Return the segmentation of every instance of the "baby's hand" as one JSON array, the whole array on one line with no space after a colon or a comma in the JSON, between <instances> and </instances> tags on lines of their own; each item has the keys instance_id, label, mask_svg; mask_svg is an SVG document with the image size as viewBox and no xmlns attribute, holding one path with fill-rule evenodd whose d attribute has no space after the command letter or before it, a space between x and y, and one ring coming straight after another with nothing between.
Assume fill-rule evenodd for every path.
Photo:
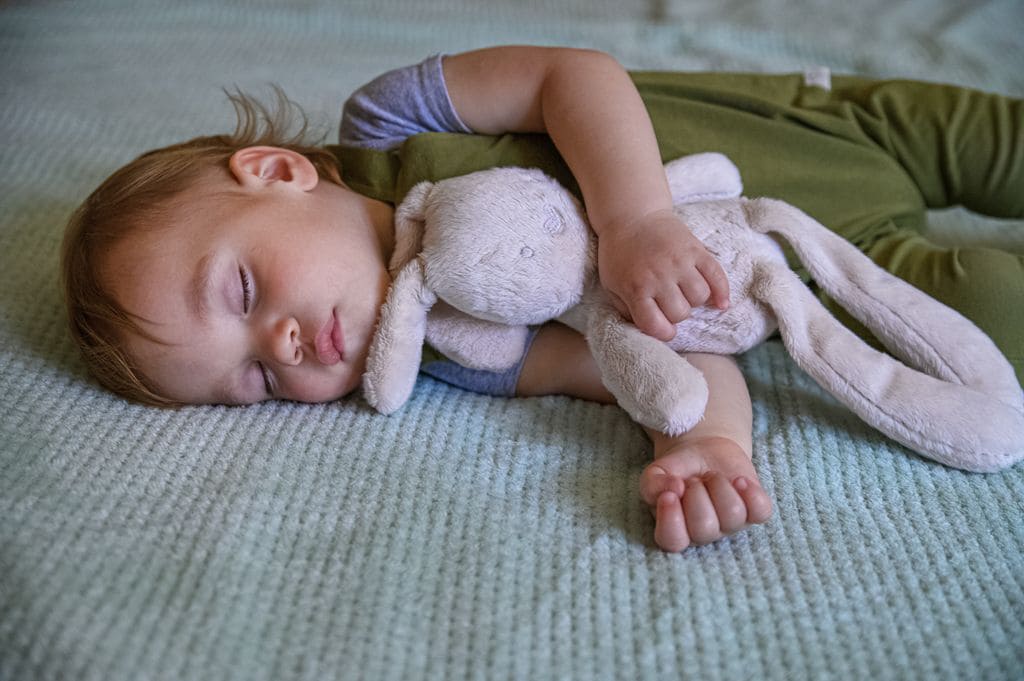
<instances>
[{"instance_id":1,"label":"baby's hand","mask_svg":"<svg viewBox=\"0 0 1024 681\"><path fill-rule=\"evenodd\" d=\"M620 312L628 316L641 331L665 341L671 340L675 334L675 325L689 316L692 308L700 307L710 300L720 309L727 309L729 301L729 285L725 273L717 261L671 209L654 212L625 225L603 231L598 241L598 263L601 282L608 289Z\"/></svg>"},{"instance_id":2,"label":"baby's hand","mask_svg":"<svg viewBox=\"0 0 1024 681\"><path fill-rule=\"evenodd\" d=\"M670 450L650 464L641 476L640 492L655 518L655 541L662 550L677 552L692 544L707 544L752 525L765 522L771 515L771 501L759 483L752 462L741 448L729 439L717 437L681 445Z\"/></svg>"}]
</instances>

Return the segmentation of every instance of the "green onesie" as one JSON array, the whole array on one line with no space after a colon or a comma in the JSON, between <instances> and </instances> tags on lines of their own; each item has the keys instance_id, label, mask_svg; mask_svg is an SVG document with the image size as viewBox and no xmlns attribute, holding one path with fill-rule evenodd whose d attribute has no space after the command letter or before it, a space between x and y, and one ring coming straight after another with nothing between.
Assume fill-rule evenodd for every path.
<instances>
[{"instance_id":1,"label":"green onesie","mask_svg":"<svg viewBox=\"0 0 1024 681\"><path fill-rule=\"evenodd\" d=\"M801 75L638 72L631 74L651 116L664 162L695 152L716 151L726 154L741 170L746 195L778 197L798 207L855 244L881 266L961 312L989 334L1014 365L1019 381L1024 382L1024 256L987 248L947 248L934 245L923 236L926 209L960 205L989 216L1024 219L1024 101L957 87L910 81L878 81L855 77L833 77L830 89L805 84ZM578 187L547 136L512 134L500 136L426 133L411 137L399 148L386 152L359 148L331 147L341 162L343 179L354 191L397 204L418 181L443 179L491 167L513 165L543 168L578 195ZM823 300L842 321L871 341L870 334L823 295Z\"/></svg>"}]
</instances>

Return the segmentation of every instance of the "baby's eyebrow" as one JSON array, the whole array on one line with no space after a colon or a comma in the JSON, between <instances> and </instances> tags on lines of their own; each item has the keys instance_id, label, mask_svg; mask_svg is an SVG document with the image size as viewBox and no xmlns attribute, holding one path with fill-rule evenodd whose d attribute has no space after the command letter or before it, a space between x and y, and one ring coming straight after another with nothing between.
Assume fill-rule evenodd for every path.
<instances>
[{"instance_id":1,"label":"baby's eyebrow","mask_svg":"<svg viewBox=\"0 0 1024 681\"><path fill-rule=\"evenodd\" d=\"M190 308L201 320L205 320L210 309L209 300L209 294L212 286L213 270L213 255L208 253L201 257L194 272L190 288L189 298Z\"/></svg>"}]
</instances>

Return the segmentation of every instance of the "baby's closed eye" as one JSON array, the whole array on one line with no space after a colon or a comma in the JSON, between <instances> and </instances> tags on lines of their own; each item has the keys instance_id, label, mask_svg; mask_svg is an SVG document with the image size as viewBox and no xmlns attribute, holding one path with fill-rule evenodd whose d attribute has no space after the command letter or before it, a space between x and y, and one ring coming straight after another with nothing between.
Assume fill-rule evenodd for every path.
<instances>
[{"instance_id":1,"label":"baby's closed eye","mask_svg":"<svg viewBox=\"0 0 1024 681\"><path fill-rule=\"evenodd\" d=\"M250 277L244 266L240 265L238 270L241 284L242 300L242 311L244 315L248 313L252 298L252 282Z\"/></svg>"}]
</instances>

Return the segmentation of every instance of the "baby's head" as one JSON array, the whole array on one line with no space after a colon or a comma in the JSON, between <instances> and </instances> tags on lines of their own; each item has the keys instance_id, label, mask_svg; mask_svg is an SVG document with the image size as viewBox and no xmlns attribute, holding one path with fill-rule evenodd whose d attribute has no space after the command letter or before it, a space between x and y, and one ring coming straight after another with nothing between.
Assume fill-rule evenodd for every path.
<instances>
[{"instance_id":1,"label":"baby's head","mask_svg":"<svg viewBox=\"0 0 1024 681\"><path fill-rule=\"evenodd\" d=\"M241 94L231 97L240 121L234 134L204 137L149 152L115 172L71 215L62 247L62 279L72 335L93 375L106 387L123 396L151 405L172 406L189 403L249 403L271 398L316 402L336 399L358 387L375 321L390 281L385 264L393 237L390 206L355 194L341 183L335 158L328 151L303 144L304 124L297 135L285 136L292 107L282 94L273 112Z\"/></svg>"}]
</instances>

